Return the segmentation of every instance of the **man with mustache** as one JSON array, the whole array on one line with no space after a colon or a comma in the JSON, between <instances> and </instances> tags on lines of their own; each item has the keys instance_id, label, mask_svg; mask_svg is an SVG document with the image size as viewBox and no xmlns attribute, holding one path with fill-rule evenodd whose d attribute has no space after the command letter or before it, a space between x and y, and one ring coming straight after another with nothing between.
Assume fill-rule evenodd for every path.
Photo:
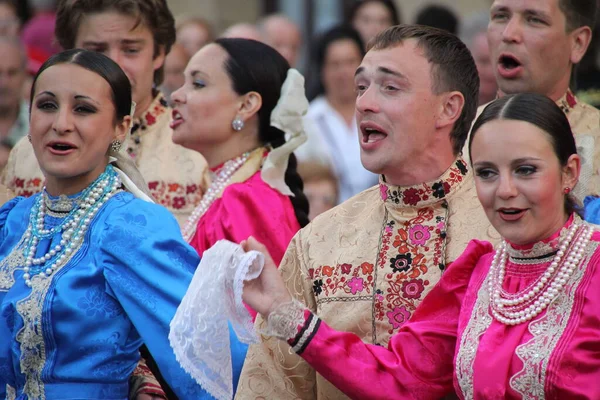
<instances>
[{"instance_id":1,"label":"man with mustache","mask_svg":"<svg viewBox=\"0 0 600 400\"><path fill-rule=\"evenodd\" d=\"M499 95L529 92L543 94L555 101L567 115L576 139L579 154L582 158L582 170L579 182L575 189L575 195L581 200L588 194L600 195L600 111L576 98L570 87L575 66L581 61L590 43L597 10L597 0L539 0L534 2L525 0L495 0L492 4L488 29L488 39L495 74L499 88Z\"/></svg>"},{"instance_id":2,"label":"man with mustache","mask_svg":"<svg viewBox=\"0 0 600 400\"><path fill-rule=\"evenodd\" d=\"M497 234L490 227L476 196L472 172L468 163L460 154L477 107L479 82L476 66L466 46L450 33L429 27L400 25L388 29L375 38L355 74L356 110L362 161L365 168L380 175L379 185L366 190L317 217L294 237L280 265L280 271L291 293L336 329L355 333L364 341L386 346L390 338L411 316L418 305L440 278L443 271L465 248L470 239L494 240ZM262 343L250 347L238 388L236 399L346 399L343 394L314 371L283 342L265 336ZM256 320L257 328L265 328L260 316Z\"/></svg>"}]
</instances>

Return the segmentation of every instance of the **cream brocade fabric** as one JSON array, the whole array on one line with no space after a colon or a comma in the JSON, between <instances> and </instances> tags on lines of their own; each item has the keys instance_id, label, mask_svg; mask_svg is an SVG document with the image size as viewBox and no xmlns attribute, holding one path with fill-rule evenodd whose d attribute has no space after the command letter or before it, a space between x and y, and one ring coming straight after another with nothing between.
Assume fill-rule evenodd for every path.
<instances>
[{"instance_id":1,"label":"cream brocade fabric","mask_svg":"<svg viewBox=\"0 0 600 400\"><path fill-rule=\"evenodd\" d=\"M291 293L336 330L354 332L366 342L386 346L390 338L410 317L420 302L440 278L444 267L461 254L470 240L475 238L497 242L500 236L492 229L477 199L471 172L459 158L446 173L436 181L412 187L395 187L384 183L363 192L317 218L294 237L280 266L280 271ZM263 335L262 344L250 346L235 399L346 399L347 397L319 375L291 350L287 343ZM255 326L261 330L266 325L259 315Z\"/></svg>"},{"instance_id":2,"label":"cream brocade fabric","mask_svg":"<svg viewBox=\"0 0 600 400\"><path fill-rule=\"evenodd\" d=\"M3 185L0 184L0 207L10 200L15 197L13 192Z\"/></svg>"},{"instance_id":3,"label":"cream brocade fabric","mask_svg":"<svg viewBox=\"0 0 600 400\"><path fill-rule=\"evenodd\" d=\"M579 100L569 91L561 98L557 101L557 105L565 112L575 136L578 152L582 159L582 168L578 185L574 189L574 193L580 202L588 195L600 195L600 110ZM468 140L463 150L466 160L469 161L468 148ZM479 107L477 111L477 118L481 114L483 110L489 103Z\"/></svg>"},{"instance_id":4,"label":"cream brocade fabric","mask_svg":"<svg viewBox=\"0 0 600 400\"><path fill-rule=\"evenodd\" d=\"M172 142L172 130L169 126L172 111L166 104L161 94L158 94L148 109L136 123L139 127L123 144L123 153L134 147L136 155L133 159L141 174L146 181L150 191L157 203L163 205L173 213L182 227L195 207L200 201L209 183L208 166L201 153L186 149ZM3 172L0 181L18 195L30 196L40 191L44 184L44 176L40 169L32 147L27 138L22 138L10 153L8 163Z\"/></svg>"}]
</instances>

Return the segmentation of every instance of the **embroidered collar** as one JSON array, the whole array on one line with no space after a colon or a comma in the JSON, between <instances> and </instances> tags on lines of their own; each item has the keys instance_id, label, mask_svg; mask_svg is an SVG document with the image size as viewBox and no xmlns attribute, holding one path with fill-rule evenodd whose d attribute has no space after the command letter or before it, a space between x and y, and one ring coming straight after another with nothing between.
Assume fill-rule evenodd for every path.
<instances>
[{"instance_id":1,"label":"embroidered collar","mask_svg":"<svg viewBox=\"0 0 600 400\"><path fill-rule=\"evenodd\" d=\"M142 136L147 132L149 127L153 126L161 115L167 112L168 104L164 96L160 91L158 93L146 111L142 115L140 118L135 118L133 121L130 137L129 145L127 149L128 154L133 158L136 158L139 154L139 148L142 141Z\"/></svg>"},{"instance_id":2,"label":"embroidered collar","mask_svg":"<svg viewBox=\"0 0 600 400\"><path fill-rule=\"evenodd\" d=\"M572 92L570 89L557 101L557 104L565 114L567 114L576 106L578 102L576 97Z\"/></svg>"},{"instance_id":3,"label":"embroidered collar","mask_svg":"<svg viewBox=\"0 0 600 400\"><path fill-rule=\"evenodd\" d=\"M543 259L552 255L557 251L560 244L568 232L568 229L572 223L576 223L580 224L582 221L578 215L573 214L567 221L564 226L548 238L534 244L522 245L518 245L507 242L509 245L507 248L509 256L512 258L520 260L527 259Z\"/></svg>"},{"instance_id":4,"label":"embroidered collar","mask_svg":"<svg viewBox=\"0 0 600 400\"><path fill-rule=\"evenodd\" d=\"M404 207L408 206L421 207L429 206L445 199L452 191L456 189L465 178L469 171L467 164L460 156L437 180L412 186L407 186L403 187L390 185L384 181L384 177L380 175L380 180L379 184L381 197L384 202Z\"/></svg>"}]
</instances>

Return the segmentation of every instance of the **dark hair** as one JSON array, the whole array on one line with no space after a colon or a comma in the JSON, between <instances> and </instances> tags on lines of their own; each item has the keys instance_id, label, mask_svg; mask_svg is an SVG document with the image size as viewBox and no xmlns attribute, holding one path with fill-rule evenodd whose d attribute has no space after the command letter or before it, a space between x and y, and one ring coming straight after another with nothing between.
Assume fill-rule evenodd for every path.
<instances>
[{"instance_id":1,"label":"dark hair","mask_svg":"<svg viewBox=\"0 0 600 400\"><path fill-rule=\"evenodd\" d=\"M456 35L458 31L459 21L455 14L447 7L438 5L430 5L423 8L417 15L415 22L416 24L434 27L444 30Z\"/></svg>"},{"instance_id":2,"label":"dark hair","mask_svg":"<svg viewBox=\"0 0 600 400\"><path fill-rule=\"evenodd\" d=\"M596 0L559 0L559 6L566 18L567 31L570 32L583 26L587 26L593 29L595 25L598 5Z\"/></svg>"},{"instance_id":3,"label":"dark hair","mask_svg":"<svg viewBox=\"0 0 600 400\"><path fill-rule=\"evenodd\" d=\"M375 2L380 4L387 8L391 17L392 21L392 25L396 25L400 24L401 20L401 14L395 4L392 0L356 0L352 5L346 19L349 23L353 23L357 13L366 4Z\"/></svg>"},{"instance_id":4,"label":"dark hair","mask_svg":"<svg viewBox=\"0 0 600 400\"><path fill-rule=\"evenodd\" d=\"M214 42L228 53L228 58L225 63L225 68L232 82L233 90L240 95L253 91L260 93L262 100L262 106L258 112L259 126L259 141L265 145L269 144L274 148L282 146L286 141L284 132L272 126L270 122L271 114L279 99L282 86L287 76L287 72L290 67L287 61L276 50L265 44L254 40L237 38L220 38ZM295 195L290 197L297 219L301 227L308 225L308 201L303 192L303 183L297 171L297 161L295 155L291 153L285 175L285 181Z\"/></svg>"},{"instance_id":5,"label":"dark hair","mask_svg":"<svg viewBox=\"0 0 600 400\"><path fill-rule=\"evenodd\" d=\"M455 123L450 135L453 146L454 153L459 154L464 146L472 122L476 114L479 91L479 75L473 58L466 45L455 36L446 31L436 28L418 25L402 25L389 28L376 36L369 45L368 51L388 49L396 46L408 39L415 39L418 45L424 52L427 59L431 66L433 86L432 91L437 94L452 91L458 91L463 94L465 103L461 114Z\"/></svg>"},{"instance_id":6,"label":"dark hair","mask_svg":"<svg viewBox=\"0 0 600 400\"><path fill-rule=\"evenodd\" d=\"M73 64L95 73L101 77L108 83L111 88L111 95L113 103L115 107L115 122L121 122L125 116L130 115L132 100L131 85L129 80L118 64L108 57L100 53L81 49L71 49L51 56L40 68L34 78L32 83L30 97L33 101L37 79L47 69L53 66L61 64Z\"/></svg>"},{"instance_id":7,"label":"dark hair","mask_svg":"<svg viewBox=\"0 0 600 400\"><path fill-rule=\"evenodd\" d=\"M176 38L175 24L173 16L170 11L165 0L60 0L57 11L55 34L60 45L65 49L70 49L75 47L77 33L84 17L91 14L113 11L132 17L136 19L135 27L142 23L146 24L153 35L154 45L154 54L156 58L163 47L165 55L168 54ZM164 76L164 65L154 72L154 82L157 87L162 83Z\"/></svg>"},{"instance_id":8,"label":"dark hair","mask_svg":"<svg viewBox=\"0 0 600 400\"><path fill-rule=\"evenodd\" d=\"M311 100L318 96L323 94L325 91L321 76L322 76L322 70L327 56L327 52L330 46L335 42L342 40L350 40L355 43L361 55L361 59L365 54L365 47L359 33L353 28L347 25L340 25L332 28L325 32L318 40L314 57L315 64L312 76L317 77L318 78L313 79L309 90L308 97Z\"/></svg>"},{"instance_id":9,"label":"dark hair","mask_svg":"<svg viewBox=\"0 0 600 400\"><path fill-rule=\"evenodd\" d=\"M558 107L556 103L544 95L531 93L519 93L521 94L508 95L492 102L482 112L473 125L468 145L472 163L472 157L471 148L473 140L478 130L486 123L495 120L515 120L531 123L546 133L561 166L566 165L570 156L577 153L575 139L568 120L564 112ZM572 195L567 195L565 199L565 211L568 215L581 209Z\"/></svg>"}]
</instances>

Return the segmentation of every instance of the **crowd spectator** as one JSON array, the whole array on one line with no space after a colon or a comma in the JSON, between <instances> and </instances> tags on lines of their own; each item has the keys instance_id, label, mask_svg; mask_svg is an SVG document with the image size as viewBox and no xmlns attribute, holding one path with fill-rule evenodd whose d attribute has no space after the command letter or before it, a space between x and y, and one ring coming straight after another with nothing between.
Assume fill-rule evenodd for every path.
<instances>
[{"instance_id":1,"label":"crowd spectator","mask_svg":"<svg viewBox=\"0 0 600 400\"><path fill-rule=\"evenodd\" d=\"M302 45L302 35L298 26L289 18L281 14L274 14L266 17L258 22L258 27L266 44L274 48L287 60L291 67L296 67L300 49Z\"/></svg>"},{"instance_id":2,"label":"crowd spectator","mask_svg":"<svg viewBox=\"0 0 600 400\"><path fill-rule=\"evenodd\" d=\"M206 20L198 17L193 17L191 18L184 18L177 22L176 27L176 41L183 46L189 55L191 57L206 44L214 40L213 26Z\"/></svg>"},{"instance_id":3,"label":"crowd spectator","mask_svg":"<svg viewBox=\"0 0 600 400\"><path fill-rule=\"evenodd\" d=\"M347 20L359 33L364 44L366 45L376 35L391 26L398 25L401 21L400 14L394 2L390 0L357 0L353 5L348 16Z\"/></svg>"}]
</instances>

